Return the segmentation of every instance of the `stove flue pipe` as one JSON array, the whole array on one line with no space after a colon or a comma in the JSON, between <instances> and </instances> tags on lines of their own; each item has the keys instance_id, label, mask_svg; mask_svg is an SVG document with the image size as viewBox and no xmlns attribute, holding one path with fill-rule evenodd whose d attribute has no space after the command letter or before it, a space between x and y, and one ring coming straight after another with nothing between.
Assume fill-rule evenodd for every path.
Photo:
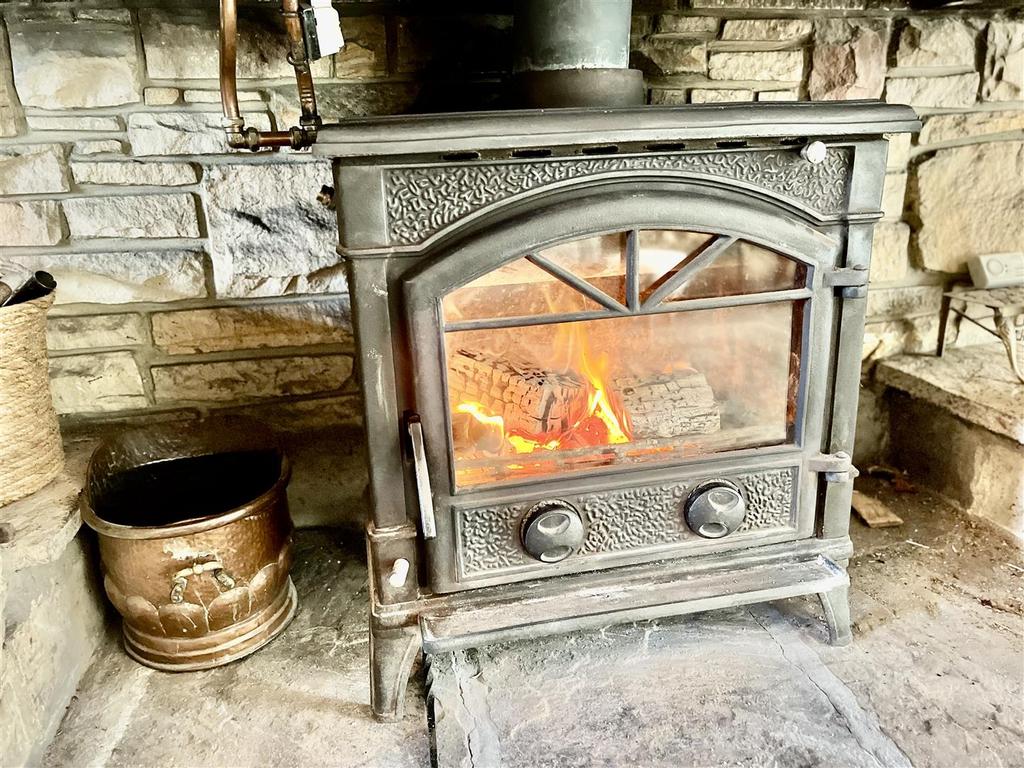
<instances>
[{"instance_id":1,"label":"stove flue pipe","mask_svg":"<svg viewBox=\"0 0 1024 768\"><path fill-rule=\"evenodd\" d=\"M645 101L642 73L628 68L632 0L517 0L515 7L515 56L513 66L515 91L519 105L527 107L608 107L641 105Z\"/></svg>"},{"instance_id":2,"label":"stove flue pipe","mask_svg":"<svg viewBox=\"0 0 1024 768\"><path fill-rule=\"evenodd\" d=\"M221 0L219 42L221 99L224 118L223 125L229 146L236 149L245 148L255 151L266 147L290 147L297 150L314 144L322 122L317 110L313 80L304 42L298 0L283 0L282 9L288 41L288 58L295 71L301 111L300 126L284 131L260 131L251 127L246 128L238 104L236 75L237 53L237 0Z\"/></svg>"}]
</instances>

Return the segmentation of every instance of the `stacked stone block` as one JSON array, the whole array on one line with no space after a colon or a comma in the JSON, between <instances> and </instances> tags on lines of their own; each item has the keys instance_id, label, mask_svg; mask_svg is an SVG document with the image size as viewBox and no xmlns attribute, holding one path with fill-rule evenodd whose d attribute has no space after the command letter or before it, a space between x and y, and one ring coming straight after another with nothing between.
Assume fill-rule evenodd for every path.
<instances>
[{"instance_id":1,"label":"stacked stone block","mask_svg":"<svg viewBox=\"0 0 1024 768\"><path fill-rule=\"evenodd\" d=\"M329 168L306 153L234 153L226 151L219 127L215 8L201 3L83 1L46 4L0 3L0 258L55 272L61 288L50 332L55 397L66 418L85 420L179 410L256 409L281 425L356 418L346 284L336 253L333 215L315 201L321 185L331 182ZM1014 9L919 12L903 2L880 4L864 0L636 0L634 9L632 64L644 70L652 104L877 98L914 104L926 121L920 137L893 139L880 223L875 236L865 360L933 345L941 290L975 252L1024 250L1024 117L1024 22ZM340 3L348 46L341 54L314 65L324 118L493 105L509 70L512 20L501 3L483 3L474 14L354 0ZM258 128L287 127L297 120L297 103L274 2L242 5L239 52L240 102L248 122Z\"/></svg>"}]
</instances>

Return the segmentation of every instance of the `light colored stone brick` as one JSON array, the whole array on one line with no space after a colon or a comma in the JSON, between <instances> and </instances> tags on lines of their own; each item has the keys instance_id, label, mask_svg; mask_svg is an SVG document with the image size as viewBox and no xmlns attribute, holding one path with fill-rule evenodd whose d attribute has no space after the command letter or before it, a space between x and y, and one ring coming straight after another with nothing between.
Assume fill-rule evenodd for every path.
<instances>
[{"instance_id":1,"label":"light colored stone brick","mask_svg":"<svg viewBox=\"0 0 1024 768\"><path fill-rule=\"evenodd\" d=\"M937 317L941 301L942 285L875 289L869 290L866 311L867 317L874 320L881 319L895 319L933 315Z\"/></svg>"},{"instance_id":2,"label":"light colored stone brick","mask_svg":"<svg viewBox=\"0 0 1024 768\"><path fill-rule=\"evenodd\" d=\"M934 115L927 117L918 138L918 145L923 147L944 142L965 140L984 139L996 134L1019 134L1024 131L1024 111L1014 109L1004 111Z\"/></svg>"},{"instance_id":3,"label":"light colored stone brick","mask_svg":"<svg viewBox=\"0 0 1024 768\"><path fill-rule=\"evenodd\" d=\"M862 346L862 361L871 363L894 355L926 352L933 353L937 344L938 316L937 311L935 315L866 323Z\"/></svg>"},{"instance_id":4,"label":"light colored stone brick","mask_svg":"<svg viewBox=\"0 0 1024 768\"><path fill-rule=\"evenodd\" d=\"M215 282L219 294L234 296L265 296L317 290L317 279L324 281L319 287L323 290L345 290L338 259L334 251L337 238L335 216L315 199L322 185L330 183L331 173L328 163L296 163L271 165L216 165L206 169L203 180Z\"/></svg>"},{"instance_id":5,"label":"light colored stone brick","mask_svg":"<svg viewBox=\"0 0 1024 768\"><path fill-rule=\"evenodd\" d=\"M133 155L141 156L223 154L229 152L221 123L221 115L217 113L133 113L128 120L128 137ZM267 130L271 127L269 118L265 113L245 114L246 124L259 130Z\"/></svg>"},{"instance_id":6,"label":"light colored stone brick","mask_svg":"<svg viewBox=\"0 0 1024 768\"><path fill-rule=\"evenodd\" d=\"M63 236L60 204L54 201L43 200L16 202L0 201L0 246L23 246L54 245L61 241Z\"/></svg>"},{"instance_id":7,"label":"light colored stone brick","mask_svg":"<svg viewBox=\"0 0 1024 768\"><path fill-rule=\"evenodd\" d=\"M174 9L147 8L140 11L141 30L149 77L159 79L216 79L218 75L218 19L214 8ZM240 6L238 22L238 57L237 72L239 78L291 78L295 74L287 59L286 39L278 9ZM324 59L312 64L314 78L330 77L330 60Z\"/></svg>"},{"instance_id":8,"label":"light colored stone brick","mask_svg":"<svg viewBox=\"0 0 1024 768\"><path fill-rule=\"evenodd\" d=\"M1024 141L1004 141L942 149L917 167L916 198L913 202L916 214L921 223L917 236L917 245L923 266L927 269L948 272L963 271L967 257L979 254L1024 251Z\"/></svg>"},{"instance_id":9,"label":"light colored stone brick","mask_svg":"<svg viewBox=\"0 0 1024 768\"><path fill-rule=\"evenodd\" d=\"M889 29L887 21L853 21L842 19L823 19L815 23L815 44L812 54L812 69L808 84L809 97L813 100L832 100L877 98L881 96L885 84L886 62Z\"/></svg>"},{"instance_id":10,"label":"light colored stone brick","mask_svg":"<svg viewBox=\"0 0 1024 768\"><path fill-rule=\"evenodd\" d=\"M899 134L892 134L887 136L888 144L888 149L886 167L886 171L901 171L906 169L909 161L911 142L911 136L908 132Z\"/></svg>"},{"instance_id":11,"label":"light colored stone brick","mask_svg":"<svg viewBox=\"0 0 1024 768\"><path fill-rule=\"evenodd\" d=\"M170 301L206 297L205 273L201 254L183 251L142 251L138 252L93 253L57 253L32 257L19 257L19 261L28 269L45 269L53 274L58 284L56 304L88 303L111 304Z\"/></svg>"},{"instance_id":12,"label":"light colored stone brick","mask_svg":"<svg viewBox=\"0 0 1024 768\"><path fill-rule=\"evenodd\" d=\"M986 48L984 72L985 76L982 91L983 99L987 101L1019 101L1024 99L1024 21L994 21L989 23L986 33Z\"/></svg>"},{"instance_id":13,"label":"light colored stone brick","mask_svg":"<svg viewBox=\"0 0 1024 768\"><path fill-rule=\"evenodd\" d=\"M0 670L0 753L7 766L41 765L46 747L54 736L96 649L105 639L105 613L101 595L97 595L95 554L83 538L72 538L61 550L56 560L20 570L12 570L8 548L4 546L5 578L10 579L7 623L0 617L0 627L4 632Z\"/></svg>"},{"instance_id":14,"label":"light colored stone brick","mask_svg":"<svg viewBox=\"0 0 1024 768\"><path fill-rule=\"evenodd\" d=\"M896 282L905 279L909 266L909 256L908 247L911 228L905 222L895 222L880 222L875 227L873 238L870 271L870 282L875 283Z\"/></svg>"},{"instance_id":15,"label":"light colored stone brick","mask_svg":"<svg viewBox=\"0 0 1024 768\"><path fill-rule=\"evenodd\" d=\"M69 316L56 316L51 313L47 322L47 348L52 351L138 346L146 343L145 323L141 315L130 313L103 315Z\"/></svg>"},{"instance_id":16,"label":"light colored stone brick","mask_svg":"<svg viewBox=\"0 0 1024 768\"><path fill-rule=\"evenodd\" d=\"M194 238L200 236L195 199L190 194L172 194L168 195L147 195L75 198L64 201L64 211L72 238L124 237L129 238L171 238L175 237Z\"/></svg>"},{"instance_id":17,"label":"light colored stone brick","mask_svg":"<svg viewBox=\"0 0 1024 768\"><path fill-rule=\"evenodd\" d=\"M18 135L23 128L24 120L23 111L17 95L11 70L9 65L10 57L6 34L0 31L0 137L12 137Z\"/></svg>"},{"instance_id":18,"label":"light colored stone brick","mask_svg":"<svg viewBox=\"0 0 1024 768\"><path fill-rule=\"evenodd\" d=\"M114 352L110 353L74 355L50 358L51 387L55 408L59 414L85 413L98 413L141 408L148 405L139 370L131 352Z\"/></svg>"},{"instance_id":19,"label":"light colored stone brick","mask_svg":"<svg viewBox=\"0 0 1024 768\"><path fill-rule=\"evenodd\" d=\"M692 89L690 96L692 103L712 103L752 101L754 95L751 90L743 89Z\"/></svg>"},{"instance_id":20,"label":"light colored stone brick","mask_svg":"<svg viewBox=\"0 0 1024 768\"><path fill-rule=\"evenodd\" d=\"M783 90L762 91L757 94L757 100L761 102L784 101L795 101L799 100L799 92L795 89L787 89Z\"/></svg>"},{"instance_id":21,"label":"light colored stone brick","mask_svg":"<svg viewBox=\"0 0 1024 768\"><path fill-rule=\"evenodd\" d=\"M896 66L902 68L955 67L974 68L976 53L976 31L960 17L941 17L937 18L911 17L901 31L896 58Z\"/></svg>"},{"instance_id":22,"label":"light colored stone brick","mask_svg":"<svg viewBox=\"0 0 1024 768\"><path fill-rule=\"evenodd\" d=\"M707 46L706 42L662 37L648 37L633 49L633 60L637 67L650 74L657 75L668 75L689 73L702 74L707 71Z\"/></svg>"},{"instance_id":23,"label":"light colored stone brick","mask_svg":"<svg viewBox=\"0 0 1024 768\"><path fill-rule=\"evenodd\" d=\"M672 36L689 39L714 39L717 35L720 24L719 18L705 16L686 16L670 14L662 14L657 17L654 27L654 33L663 36Z\"/></svg>"},{"instance_id":24,"label":"light colored stone brick","mask_svg":"<svg viewBox=\"0 0 1024 768\"><path fill-rule=\"evenodd\" d=\"M792 82L801 81L803 74L804 54L800 51L764 51L760 52L714 52L709 57L709 77L714 80L765 81L785 81Z\"/></svg>"},{"instance_id":25,"label":"light colored stone brick","mask_svg":"<svg viewBox=\"0 0 1024 768\"><path fill-rule=\"evenodd\" d=\"M152 372L157 402L229 402L273 397L307 395L338 390L352 374L352 358L346 355L324 355L193 363L154 367Z\"/></svg>"},{"instance_id":26,"label":"light colored stone brick","mask_svg":"<svg viewBox=\"0 0 1024 768\"><path fill-rule=\"evenodd\" d=\"M195 167L187 163L167 163L128 161L101 162L93 161L72 161L71 168L76 182L82 184L176 186L193 184L197 182L198 177Z\"/></svg>"},{"instance_id":27,"label":"light colored stone brick","mask_svg":"<svg viewBox=\"0 0 1024 768\"><path fill-rule=\"evenodd\" d=\"M79 115L48 115L34 114L27 117L28 124L33 130L44 131L78 131L101 132L119 132L123 130L120 120L116 117Z\"/></svg>"},{"instance_id":28,"label":"light colored stone brick","mask_svg":"<svg viewBox=\"0 0 1024 768\"><path fill-rule=\"evenodd\" d=\"M885 219L898 220L902 218L907 184L907 173L890 173L885 176L883 189L882 204L882 210Z\"/></svg>"},{"instance_id":29,"label":"light colored stone brick","mask_svg":"<svg viewBox=\"0 0 1024 768\"><path fill-rule=\"evenodd\" d=\"M48 145L28 145L17 147L0 147L0 195L31 194L65 192L71 188L63 146L55 144Z\"/></svg>"},{"instance_id":30,"label":"light colored stone brick","mask_svg":"<svg viewBox=\"0 0 1024 768\"><path fill-rule=\"evenodd\" d=\"M379 77L387 74L387 36L383 18L379 16L345 17L342 23L345 45L344 49L334 56L335 76L343 78Z\"/></svg>"},{"instance_id":31,"label":"light colored stone brick","mask_svg":"<svg viewBox=\"0 0 1024 768\"><path fill-rule=\"evenodd\" d=\"M221 96L219 90L195 89L186 89L183 94L184 101L188 103L211 104L221 104ZM263 97L261 93L257 91L249 91L243 90L237 92L237 97L240 104L259 102L263 102Z\"/></svg>"},{"instance_id":32,"label":"light colored stone brick","mask_svg":"<svg viewBox=\"0 0 1024 768\"><path fill-rule=\"evenodd\" d=\"M178 88L166 87L147 87L144 91L144 101L146 105L153 106L164 106L177 104L181 97L181 92Z\"/></svg>"},{"instance_id":33,"label":"light colored stone brick","mask_svg":"<svg viewBox=\"0 0 1024 768\"><path fill-rule=\"evenodd\" d=\"M808 37L812 30L812 22L808 19L754 19L732 20L726 21L721 36L721 40L752 41L776 41L797 40Z\"/></svg>"},{"instance_id":34,"label":"light colored stone brick","mask_svg":"<svg viewBox=\"0 0 1024 768\"><path fill-rule=\"evenodd\" d=\"M79 156L85 156L98 154L115 153L122 154L124 149L122 144L119 140L113 139L101 139L97 140L88 140L78 141L73 144L72 155Z\"/></svg>"},{"instance_id":35,"label":"light colored stone brick","mask_svg":"<svg viewBox=\"0 0 1024 768\"><path fill-rule=\"evenodd\" d=\"M111 106L139 102L141 95L139 66L134 33L130 28L83 21L71 24L36 23L11 25L9 32L14 78L18 94L22 105L47 109L64 109Z\"/></svg>"},{"instance_id":36,"label":"light colored stone brick","mask_svg":"<svg viewBox=\"0 0 1024 768\"><path fill-rule=\"evenodd\" d=\"M934 77L887 78L885 98L887 102L909 104L916 107L955 108L964 108L973 106L976 100L980 76L976 73Z\"/></svg>"},{"instance_id":37,"label":"light colored stone brick","mask_svg":"<svg viewBox=\"0 0 1024 768\"><path fill-rule=\"evenodd\" d=\"M274 347L305 346L317 344L351 344L351 331L348 302L340 297L327 300L280 304L260 304L244 307L227 307L157 313L152 316L154 345L170 354L185 354Z\"/></svg>"}]
</instances>

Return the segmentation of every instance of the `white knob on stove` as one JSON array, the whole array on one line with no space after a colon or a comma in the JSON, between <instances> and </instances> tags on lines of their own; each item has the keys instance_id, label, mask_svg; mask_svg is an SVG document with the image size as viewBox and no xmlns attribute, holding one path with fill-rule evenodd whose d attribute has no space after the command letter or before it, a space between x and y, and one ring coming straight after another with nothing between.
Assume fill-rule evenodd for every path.
<instances>
[{"instance_id":1,"label":"white knob on stove","mask_svg":"<svg viewBox=\"0 0 1024 768\"><path fill-rule=\"evenodd\" d=\"M828 150L827 146L822 141L813 141L804 146L800 151L801 156L810 163L815 164L820 164L826 159Z\"/></svg>"},{"instance_id":2,"label":"white knob on stove","mask_svg":"<svg viewBox=\"0 0 1024 768\"><path fill-rule=\"evenodd\" d=\"M410 566L410 562L404 558L399 558L394 561L391 572L388 578L388 582L391 587L399 588L404 586L408 577Z\"/></svg>"}]
</instances>

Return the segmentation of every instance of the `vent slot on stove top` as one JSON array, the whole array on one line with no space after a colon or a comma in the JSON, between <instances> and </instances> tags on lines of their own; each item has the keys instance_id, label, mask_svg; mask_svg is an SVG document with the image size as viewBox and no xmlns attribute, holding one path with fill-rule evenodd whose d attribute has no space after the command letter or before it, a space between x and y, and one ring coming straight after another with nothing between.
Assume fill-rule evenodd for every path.
<instances>
[{"instance_id":1,"label":"vent slot on stove top","mask_svg":"<svg viewBox=\"0 0 1024 768\"><path fill-rule=\"evenodd\" d=\"M518 159L541 159L549 157L554 153L550 148L524 148L511 151L511 156Z\"/></svg>"}]
</instances>

